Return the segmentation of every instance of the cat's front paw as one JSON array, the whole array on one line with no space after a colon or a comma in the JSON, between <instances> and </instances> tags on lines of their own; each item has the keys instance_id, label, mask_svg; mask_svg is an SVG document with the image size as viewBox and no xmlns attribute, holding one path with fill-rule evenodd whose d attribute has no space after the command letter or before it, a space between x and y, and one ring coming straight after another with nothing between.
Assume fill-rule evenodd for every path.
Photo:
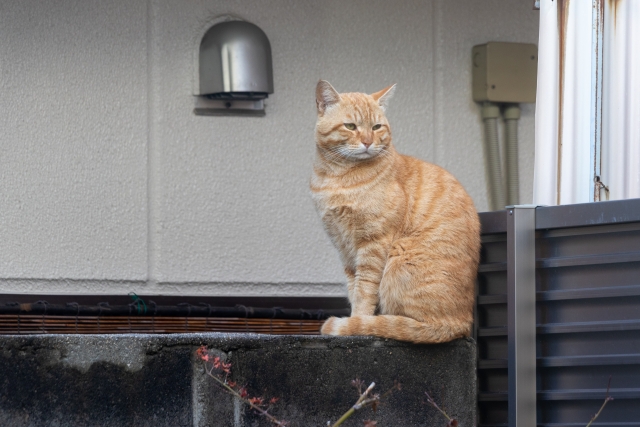
<instances>
[{"instance_id":1,"label":"cat's front paw","mask_svg":"<svg viewBox=\"0 0 640 427\"><path fill-rule=\"evenodd\" d=\"M342 335L341 330L345 323L346 318L330 317L323 325L320 332L324 335Z\"/></svg>"}]
</instances>

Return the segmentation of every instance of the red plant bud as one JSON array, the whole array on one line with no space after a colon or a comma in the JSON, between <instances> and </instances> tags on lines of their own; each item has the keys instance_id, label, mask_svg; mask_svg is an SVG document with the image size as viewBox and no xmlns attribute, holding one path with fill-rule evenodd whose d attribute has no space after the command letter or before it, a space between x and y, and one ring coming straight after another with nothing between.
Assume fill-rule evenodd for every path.
<instances>
[{"instance_id":1,"label":"red plant bud","mask_svg":"<svg viewBox=\"0 0 640 427\"><path fill-rule=\"evenodd\" d=\"M259 397L252 397L254 398L250 398L249 401L252 404L258 406L263 404L263 398Z\"/></svg>"},{"instance_id":2,"label":"red plant bud","mask_svg":"<svg viewBox=\"0 0 640 427\"><path fill-rule=\"evenodd\" d=\"M196 352L197 356L203 360L208 361L209 355L208 357L207 348L204 346L200 346Z\"/></svg>"}]
</instances>

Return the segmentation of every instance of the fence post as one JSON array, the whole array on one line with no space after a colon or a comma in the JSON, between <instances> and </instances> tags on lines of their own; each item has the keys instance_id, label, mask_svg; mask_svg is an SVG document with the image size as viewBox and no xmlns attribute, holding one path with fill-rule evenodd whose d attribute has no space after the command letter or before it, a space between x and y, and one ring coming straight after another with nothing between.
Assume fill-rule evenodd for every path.
<instances>
[{"instance_id":1,"label":"fence post","mask_svg":"<svg viewBox=\"0 0 640 427\"><path fill-rule=\"evenodd\" d=\"M536 321L535 298L535 205L530 205L507 206L507 282L508 328L508 427L536 427Z\"/></svg>"}]
</instances>

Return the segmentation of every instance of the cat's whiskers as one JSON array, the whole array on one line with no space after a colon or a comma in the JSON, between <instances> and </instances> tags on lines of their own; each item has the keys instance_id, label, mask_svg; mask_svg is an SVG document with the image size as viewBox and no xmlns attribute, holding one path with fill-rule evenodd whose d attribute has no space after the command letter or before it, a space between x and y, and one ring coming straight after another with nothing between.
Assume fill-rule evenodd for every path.
<instances>
[{"instance_id":1,"label":"cat's whiskers","mask_svg":"<svg viewBox=\"0 0 640 427\"><path fill-rule=\"evenodd\" d=\"M383 147L378 153L379 156L386 158L390 156L391 156L391 152L385 147Z\"/></svg>"},{"instance_id":2,"label":"cat's whiskers","mask_svg":"<svg viewBox=\"0 0 640 427\"><path fill-rule=\"evenodd\" d=\"M334 147L330 147L324 150L323 155L326 160L340 166L344 165L346 159L344 154L342 151L341 146L336 146Z\"/></svg>"}]
</instances>

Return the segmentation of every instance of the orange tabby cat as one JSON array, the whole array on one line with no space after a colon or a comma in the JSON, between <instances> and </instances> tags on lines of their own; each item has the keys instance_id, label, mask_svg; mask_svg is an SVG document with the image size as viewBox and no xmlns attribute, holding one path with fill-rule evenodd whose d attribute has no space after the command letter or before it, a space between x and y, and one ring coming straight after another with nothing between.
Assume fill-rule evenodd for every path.
<instances>
[{"instance_id":1,"label":"orange tabby cat","mask_svg":"<svg viewBox=\"0 0 640 427\"><path fill-rule=\"evenodd\" d=\"M351 304L351 318L329 318L322 327L322 333L332 335L370 335L420 343L438 343L469 335L473 321L474 287L480 248L479 219L471 199L457 180L442 168L396 152L391 142L391 132L384 111L396 85L370 95L359 93L338 93L327 81L319 81L316 91L318 118L316 128L317 155L311 185L314 202L332 241L339 251L347 279L348 296Z\"/></svg>"}]
</instances>

